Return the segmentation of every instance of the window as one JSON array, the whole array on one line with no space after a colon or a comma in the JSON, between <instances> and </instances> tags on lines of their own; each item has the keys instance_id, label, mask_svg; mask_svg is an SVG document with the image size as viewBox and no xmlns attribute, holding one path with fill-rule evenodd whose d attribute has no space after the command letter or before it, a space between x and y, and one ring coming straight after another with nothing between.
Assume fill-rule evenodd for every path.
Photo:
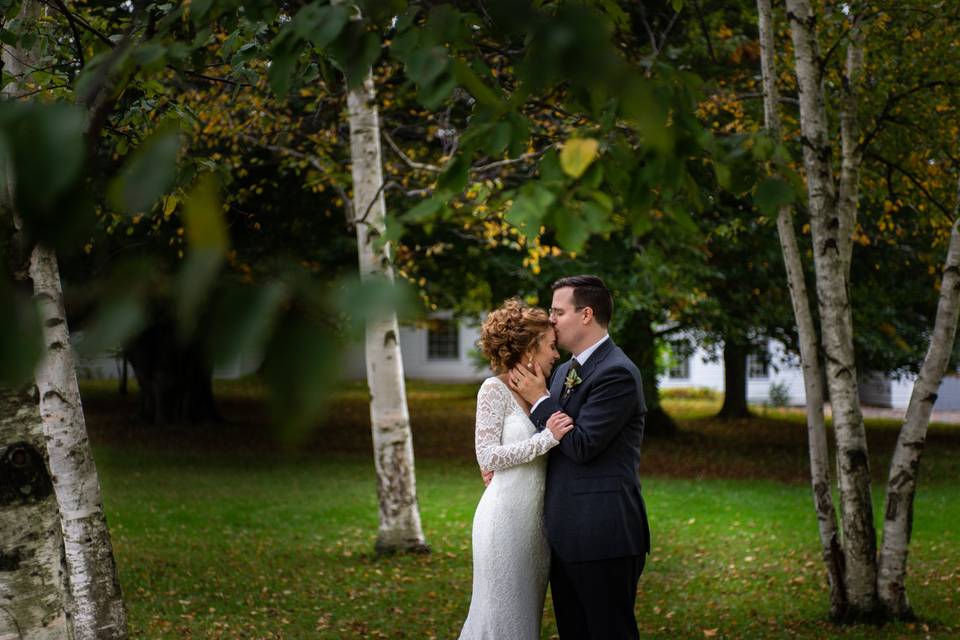
<instances>
[{"instance_id":1,"label":"window","mask_svg":"<svg viewBox=\"0 0 960 640\"><path fill-rule=\"evenodd\" d=\"M668 372L669 379L690 379L690 359L689 346L684 342L670 342L670 366Z\"/></svg>"},{"instance_id":2,"label":"window","mask_svg":"<svg viewBox=\"0 0 960 640\"><path fill-rule=\"evenodd\" d=\"M457 322L451 319L433 319L428 329L428 348L427 359L432 360L440 360L459 359L459 334Z\"/></svg>"},{"instance_id":3,"label":"window","mask_svg":"<svg viewBox=\"0 0 960 640\"><path fill-rule=\"evenodd\" d=\"M758 347L758 349L748 355L747 364L748 378L752 379L769 377L769 356L766 352L763 347Z\"/></svg>"}]
</instances>

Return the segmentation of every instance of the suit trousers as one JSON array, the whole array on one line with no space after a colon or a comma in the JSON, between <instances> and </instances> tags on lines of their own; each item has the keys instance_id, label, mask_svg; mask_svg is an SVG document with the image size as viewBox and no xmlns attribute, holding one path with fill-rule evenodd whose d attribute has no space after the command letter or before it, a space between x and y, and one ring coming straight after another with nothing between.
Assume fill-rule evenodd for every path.
<instances>
[{"instance_id":1,"label":"suit trousers","mask_svg":"<svg viewBox=\"0 0 960 640\"><path fill-rule=\"evenodd\" d=\"M639 639L634 610L638 580L644 568L645 556L633 556L586 562L564 562L553 550L550 571L550 584L554 609L561 640L618 640Z\"/></svg>"}]
</instances>

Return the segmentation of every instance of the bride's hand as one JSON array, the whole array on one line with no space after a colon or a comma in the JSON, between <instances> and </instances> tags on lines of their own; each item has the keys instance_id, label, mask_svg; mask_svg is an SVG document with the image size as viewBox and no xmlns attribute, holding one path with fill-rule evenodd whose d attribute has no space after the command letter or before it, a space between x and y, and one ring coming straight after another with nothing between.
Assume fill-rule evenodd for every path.
<instances>
[{"instance_id":1,"label":"bride's hand","mask_svg":"<svg viewBox=\"0 0 960 640\"><path fill-rule=\"evenodd\" d=\"M561 411L557 411L548 418L546 425L553 435L558 442L570 431L574 428L574 422L572 418Z\"/></svg>"},{"instance_id":2,"label":"bride's hand","mask_svg":"<svg viewBox=\"0 0 960 640\"><path fill-rule=\"evenodd\" d=\"M509 375L510 387L522 397L528 404L533 405L542 397L549 394L546 383L546 377L539 363L534 363L534 370L529 370L522 365L518 365L511 369Z\"/></svg>"}]
</instances>

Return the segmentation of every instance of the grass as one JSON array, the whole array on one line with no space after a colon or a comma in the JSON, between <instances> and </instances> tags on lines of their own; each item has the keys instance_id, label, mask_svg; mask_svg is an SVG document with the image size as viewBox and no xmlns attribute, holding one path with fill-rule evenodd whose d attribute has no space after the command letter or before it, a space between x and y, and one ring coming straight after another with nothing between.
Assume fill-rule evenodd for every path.
<instances>
[{"instance_id":1,"label":"grass","mask_svg":"<svg viewBox=\"0 0 960 640\"><path fill-rule=\"evenodd\" d=\"M449 638L457 635L470 599L470 526L482 489L472 454L473 386L410 385L421 515L432 554L378 558L371 553L377 527L375 485L363 387L350 387L339 393L327 420L293 452L275 443L265 429L256 382L218 388L228 424L194 429L131 427L132 399L117 399L106 386L85 388L85 401L134 638ZM851 638L954 637L960 630L960 504L955 499L960 481L960 429L940 425L931 429L917 504L907 591L922 621L909 625L836 628L825 620L827 597L806 473L803 417L788 412L731 424L704 418L719 407L716 401L676 399L666 405L682 426L684 435L669 441L648 440L644 446L642 480L652 522L654 549L640 584L636 610L643 638L847 637ZM896 432L887 425L870 426L874 474L882 478ZM542 637L557 633L548 598ZM882 491L875 494L876 513L881 511Z\"/></svg>"}]
</instances>

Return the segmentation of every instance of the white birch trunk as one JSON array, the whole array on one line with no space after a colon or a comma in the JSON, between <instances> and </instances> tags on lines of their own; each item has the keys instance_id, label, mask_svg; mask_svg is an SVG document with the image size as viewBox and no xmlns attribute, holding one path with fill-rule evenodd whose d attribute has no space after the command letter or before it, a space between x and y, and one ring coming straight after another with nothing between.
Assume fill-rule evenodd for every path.
<instances>
[{"instance_id":1,"label":"white birch trunk","mask_svg":"<svg viewBox=\"0 0 960 640\"><path fill-rule=\"evenodd\" d=\"M127 638L126 615L122 600L105 516L103 512L99 481L87 435L66 319L56 254L50 249L38 245L32 249L29 267L34 296L39 305L44 334L44 353L35 373L47 457L59 512L67 573L68 595L67 602L73 634L77 640L118 640ZM4 67L9 72L19 76L34 57L30 51L4 52ZM24 2L20 15L26 21L38 21L40 8L36 2ZM16 98L20 92L16 83L4 89L8 97ZM12 183L8 181L6 197L11 206L14 201ZM7 173L9 179L17 169L13 166Z\"/></svg>"},{"instance_id":2,"label":"white birch trunk","mask_svg":"<svg viewBox=\"0 0 960 640\"><path fill-rule=\"evenodd\" d=\"M828 446L823 408L824 398L821 367L815 326L810 308L803 267L793 222L794 212L792 206L782 206L778 213L777 226L798 333L805 390L811 482L824 563L826 567L830 592L830 608L832 618L842 617L846 606L843 578L843 556L832 498ZM766 126L773 140L781 140L781 127L779 111L779 94L776 82L773 16L770 0L757 0Z\"/></svg>"},{"instance_id":3,"label":"white birch trunk","mask_svg":"<svg viewBox=\"0 0 960 640\"><path fill-rule=\"evenodd\" d=\"M841 124L841 173L837 207L839 212L839 244L844 277L849 283L853 241L853 236L856 229L860 189L860 169L862 162L862 151L860 145L860 127L858 111L864 64L863 35L860 23L862 16L862 9L858 3L851 3L850 8L853 24L848 35L849 44L847 50L845 75L843 81L840 118Z\"/></svg>"},{"instance_id":4,"label":"white birch trunk","mask_svg":"<svg viewBox=\"0 0 960 640\"><path fill-rule=\"evenodd\" d=\"M44 441L36 388L31 385L19 391L0 387L0 640L67 640L73 638L65 608L67 589L58 509L44 452Z\"/></svg>"},{"instance_id":5,"label":"white birch trunk","mask_svg":"<svg viewBox=\"0 0 960 640\"><path fill-rule=\"evenodd\" d=\"M44 329L44 354L34 376L40 395L40 406L55 492L59 503L70 589L70 603L75 635L78 640L113 640L127 638L126 615L114 561L112 546L103 507L99 480L87 434L64 307L56 254L46 247L36 246L31 255L30 274Z\"/></svg>"},{"instance_id":6,"label":"white birch trunk","mask_svg":"<svg viewBox=\"0 0 960 640\"><path fill-rule=\"evenodd\" d=\"M786 0L794 48L800 105L802 135L823 346L827 363L827 382L832 407L837 446L837 459L845 565L844 585L846 589L849 618L871 617L876 614L878 606L876 579L876 535L873 519L869 464L865 431L859 404L856 364L854 356L852 317L844 252L849 238L843 238L852 228L849 208L837 206L831 166L833 159L828 130L821 74L815 15L808 0Z\"/></svg>"},{"instance_id":7,"label":"white birch trunk","mask_svg":"<svg viewBox=\"0 0 960 640\"><path fill-rule=\"evenodd\" d=\"M365 342L367 377L371 398L371 423L375 465L378 480L379 526L376 548L379 553L408 550L426 551L427 547L421 525L416 492L414 458L396 313L392 311L367 321ZM363 83L348 92L348 104L354 199L353 212L356 228L361 278L382 277L393 280L388 243L378 250L374 243L385 231L385 215L379 121L372 76L369 72Z\"/></svg>"},{"instance_id":8,"label":"white birch trunk","mask_svg":"<svg viewBox=\"0 0 960 640\"><path fill-rule=\"evenodd\" d=\"M901 428L889 471L878 583L881 601L889 613L896 617L907 617L911 612L905 588L906 568L913 516L913 504L918 478L918 471L930 417L942 379L946 371L956 336L960 303L960 207L960 180L958 180L957 202L946 261L943 271L940 293L933 334L917 380L914 385L904 422Z\"/></svg>"}]
</instances>

